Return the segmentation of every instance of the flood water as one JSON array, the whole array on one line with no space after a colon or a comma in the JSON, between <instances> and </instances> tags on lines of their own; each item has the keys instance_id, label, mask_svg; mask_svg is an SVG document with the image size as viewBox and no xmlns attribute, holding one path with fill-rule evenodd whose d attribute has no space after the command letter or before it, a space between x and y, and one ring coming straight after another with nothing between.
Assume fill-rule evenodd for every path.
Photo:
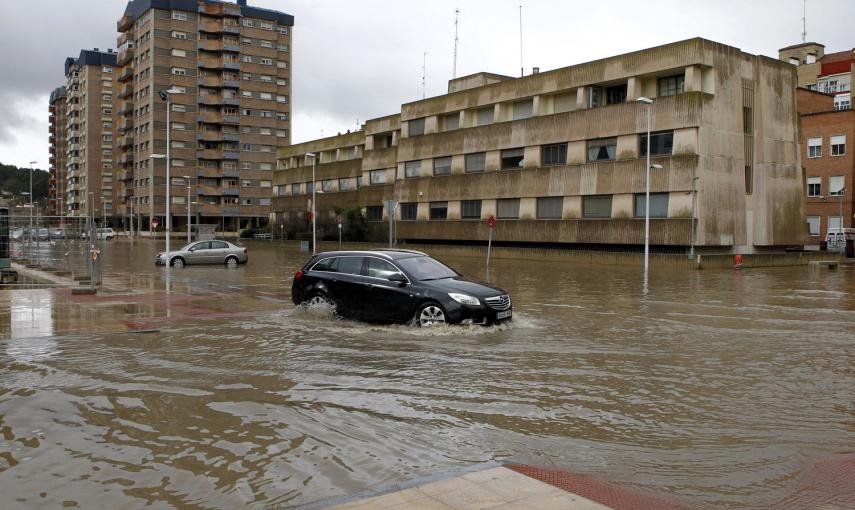
<instances>
[{"instance_id":1,"label":"flood water","mask_svg":"<svg viewBox=\"0 0 855 510\"><path fill-rule=\"evenodd\" d=\"M815 461L855 450L855 271L851 266L835 271L792 268L722 271L653 270L648 296L642 296L639 269L509 260L494 261L491 281L509 291L514 299L514 324L491 329L451 327L427 329L336 321L321 311L294 312L289 302L291 275L306 256L271 243L250 245L250 264L239 269L187 267L171 276L172 295L202 295L226 311L252 312L241 298L250 295L272 305L255 313L203 316L161 321L156 331L141 333L69 332L60 328L64 315L51 312L52 299L35 298L2 313L43 313L47 330L0 339L0 505L3 509L72 506L84 508L230 508L298 505L487 462L535 464L585 473L703 508L772 508L794 492ZM117 242L104 252L105 276L159 291L164 286L163 269L152 267L154 244ZM482 260L443 258L475 278L483 278ZM50 295L51 290L21 290L34 296ZM118 312L106 306L89 319Z\"/></svg>"}]
</instances>

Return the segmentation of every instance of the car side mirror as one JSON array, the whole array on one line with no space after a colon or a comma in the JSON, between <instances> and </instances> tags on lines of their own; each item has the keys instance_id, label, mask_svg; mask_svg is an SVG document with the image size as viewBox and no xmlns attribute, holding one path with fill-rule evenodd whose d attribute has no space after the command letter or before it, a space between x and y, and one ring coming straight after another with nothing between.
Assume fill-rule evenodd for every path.
<instances>
[{"instance_id":1,"label":"car side mirror","mask_svg":"<svg viewBox=\"0 0 855 510\"><path fill-rule=\"evenodd\" d=\"M403 274L399 273L393 273L395 274L391 274L388 278L389 281L399 283L401 286L406 285L407 281L406 277Z\"/></svg>"}]
</instances>

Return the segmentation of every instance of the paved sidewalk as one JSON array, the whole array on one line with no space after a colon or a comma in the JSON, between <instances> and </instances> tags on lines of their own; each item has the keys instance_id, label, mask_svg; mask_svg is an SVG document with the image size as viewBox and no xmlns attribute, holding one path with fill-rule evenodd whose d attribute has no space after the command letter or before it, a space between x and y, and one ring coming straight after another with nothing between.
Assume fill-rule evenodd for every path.
<instances>
[{"instance_id":1,"label":"paved sidewalk","mask_svg":"<svg viewBox=\"0 0 855 510\"><path fill-rule=\"evenodd\" d=\"M509 510L513 509L526 510L611 510L611 508L504 467L498 467L464 475L446 480L434 482L387 494L328 507L326 510L403 510L407 509L422 510Z\"/></svg>"}]
</instances>

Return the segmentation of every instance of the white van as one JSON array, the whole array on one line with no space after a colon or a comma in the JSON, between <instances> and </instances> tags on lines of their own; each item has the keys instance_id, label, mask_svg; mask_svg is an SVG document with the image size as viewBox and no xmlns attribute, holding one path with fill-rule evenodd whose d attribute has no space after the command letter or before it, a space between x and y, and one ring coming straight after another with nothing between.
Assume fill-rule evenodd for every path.
<instances>
[{"instance_id":1,"label":"white van","mask_svg":"<svg viewBox=\"0 0 855 510\"><path fill-rule=\"evenodd\" d=\"M106 227L108 228L96 228L96 235L97 239L102 240L111 240L115 237L115 233L112 228Z\"/></svg>"},{"instance_id":2,"label":"white van","mask_svg":"<svg viewBox=\"0 0 855 510\"><path fill-rule=\"evenodd\" d=\"M851 228L847 228L841 229L837 228L835 229L831 229L827 232L825 240L829 251L844 251L840 246L845 246L846 240L855 240L855 229Z\"/></svg>"}]
</instances>

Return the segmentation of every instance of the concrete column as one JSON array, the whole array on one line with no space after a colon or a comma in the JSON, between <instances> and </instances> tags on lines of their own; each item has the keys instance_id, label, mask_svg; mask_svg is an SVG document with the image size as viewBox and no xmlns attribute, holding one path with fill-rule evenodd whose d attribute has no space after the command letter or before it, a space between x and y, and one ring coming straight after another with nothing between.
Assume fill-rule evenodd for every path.
<instances>
[{"instance_id":1,"label":"concrete column","mask_svg":"<svg viewBox=\"0 0 855 510\"><path fill-rule=\"evenodd\" d=\"M626 102L633 102L637 100L637 98L641 96L640 92L641 86L640 79L637 77L630 77L627 82L627 93Z\"/></svg>"},{"instance_id":2,"label":"concrete column","mask_svg":"<svg viewBox=\"0 0 855 510\"><path fill-rule=\"evenodd\" d=\"M587 97L589 92L587 87L579 87L577 90L576 109L587 109Z\"/></svg>"},{"instance_id":3,"label":"concrete column","mask_svg":"<svg viewBox=\"0 0 855 510\"><path fill-rule=\"evenodd\" d=\"M541 155L540 146L528 146L524 147L524 151L523 168L536 168L541 166Z\"/></svg>"},{"instance_id":4,"label":"concrete column","mask_svg":"<svg viewBox=\"0 0 855 510\"><path fill-rule=\"evenodd\" d=\"M367 135L365 138L364 146L366 150L373 150L374 148L374 136L372 135Z\"/></svg>"},{"instance_id":5,"label":"concrete column","mask_svg":"<svg viewBox=\"0 0 855 510\"><path fill-rule=\"evenodd\" d=\"M502 120L502 107L501 103L496 103L494 106L494 116L493 121L494 123L503 121Z\"/></svg>"},{"instance_id":6,"label":"concrete column","mask_svg":"<svg viewBox=\"0 0 855 510\"><path fill-rule=\"evenodd\" d=\"M527 220L536 219L537 215L536 208L536 198L520 198L519 215L519 219L523 219Z\"/></svg>"},{"instance_id":7,"label":"concrete column","mask_svg":"<svg viewBox=\"0 0 855 510\"><path fill-rule=\"evenodd\" d=\"M409 135L408 131L409 125L407 121L401 121L401 135L399 135L403 138L407 138Z\"/></svg>"},{"instance_id":8,"label":"concrete column","mask_svg":"<svg viewBox=\"0 0 855 510\"><path fill-rule=\"evenodd\" d=\"M461 201L448 201L447 219L452 220L457 220L461 219Z\"/></svg>"},{"instance_id":9,"label":"concrete column","mask_svg":"<svg viewBox=\"0 0 855 510\"><path fill-rule=\"evenodd\" d=\"M684 92L697 92L702 91L702 69L698 66L693 65L685 67L685 71Z\"/></svg>"},{"instance_id":10,"label":"concrete column","mask_svg":"<svg viewBox=\"0 0 855 510\"><path fill-rule=\"evenodd\" d=\"M453 155L452 158L451 175L465 174L465 155Z\"/></svg>"},{"instance_id":11,"label":"concrete column","mask_svg":"<svg viewBox=\"0 0 855 510\"><path fill-rule=\"evenodd\" d=\"M393 146L397 146L400 135L398 130L396 130L392 132L392 142Z\"/></svg>"},{"instance_id":12,"label":"concrete column","mask_svg":"<svg viewBox=\"0 0 855 510\"><path fill-rule=\"evenodd\" d=\"M425 117L425 134L438 133L438 117L435 115L431 116Z\"/></svg>"},{"instance_id":13,"label":"concrete column","mask_svg":"<svg viewBox=\"0 0 855 510\"><path fill-rule=\"evenodd\" d=\"M459 113L459 122L458 124L460 128L463 128L468 127L465 122L466 122L466 111L462 109Z\"/></svg>"},{"instance_id":14,"label":"concrete column","mask_svg":"<svg viewBox=\"0 0 855 510\"><path fill-rule=\"evenodd\" d=\"M582 196L570 196L568 197L564 197L563 204L562 219L576 219L582 217Z\"/></svg>"},{"instance_id":15,"label":"concrete column","mask_svg":"<svg viewBox=\"0 0 855 510\"><path fill-rule=\"evenodd\" d=\"M567 161L568 165L578 165L585 164L587 160L587 146L586 141L570 141L568 145Z\"/></svg>"},{"instance_id":16,"label":"concrete column","mask_svg":"<svg viewBox=\"0 0 855 510\"><path fill-rule=\"evenodd\" d=\"M498 170L501 164L501 155L500 151L487 151L485 158L485 172L490 172Z\"/></svg>"},{"instance_id":17,"label":"concrete column","mask_svg":"<svg viewBox=\"0 0 855 510\"><path fill-rule=\"evenodd\" d=\"M540 111L543 106L542 96L537 95L532 97L532 116L539 116L545 114Z\"/></svg>"}]
</instances>

